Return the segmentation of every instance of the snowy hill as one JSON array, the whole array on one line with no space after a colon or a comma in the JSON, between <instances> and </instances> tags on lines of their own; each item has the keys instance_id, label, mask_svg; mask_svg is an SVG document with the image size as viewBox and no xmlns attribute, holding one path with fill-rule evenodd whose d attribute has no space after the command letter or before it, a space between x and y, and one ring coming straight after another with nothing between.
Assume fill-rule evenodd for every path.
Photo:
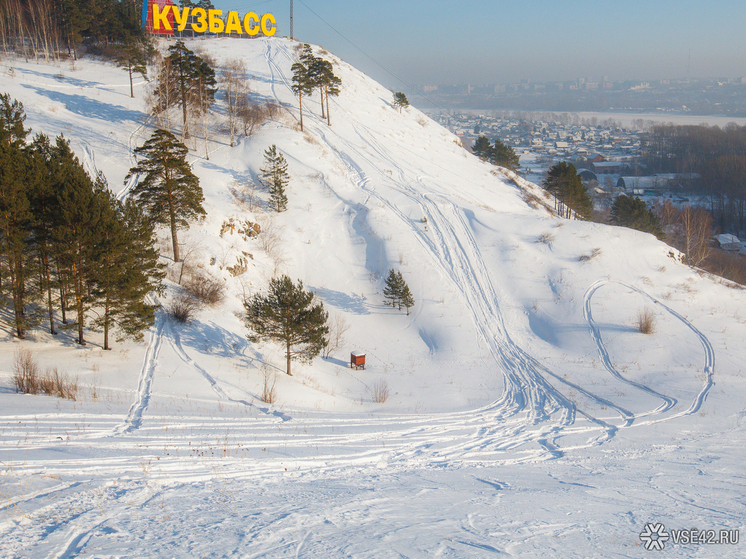
<instances>
[{"instance_id":1,"label":"snowy hill","mask_svg":"<svg viewBox=\"0 0 746 559\"><path fill-rule=\"evenodd\" d=\"M248 66L254 99L279 103L282 114L231 148L226 137L215 131L207 144L194 139L190 160L205 192L207 217L180 236L188 262L223 282L228 295L220 306L202 309L193 323L181 327L160 312L144 343L123 343L104 353L94 332L87 347L78 347L68 333L53 337L39 329L20 342L4 327L0 341L0 546L2 556L129 556L478 557L503 553L513 556L641 556L645 523L664 523L667 529L743 529L745 516L741 497L744 426L745 293L681 265L655 237L626 229L559 219L534 201L541 189L474 158L452 135L415 109L394 110L392 93L324 50L343 84L340 97L330 99L331 127L321 118L318 94L304 101L304 132L299 132L297 100L289 89L297 43L281 39L195 41L221 65L238 56ZM64 134L90 172L103 171L113 191L126 197L125 175L134 162L132 151L151 135L154 123L145 115L145 82L131 100L125 72L88 59L56 66L1 60L0 90L24 103L32 133ZM294 366L294 377L282 375L284 354L277 344L248 342L241 318L243 297L262 290L277 272L304 281L349 328L344 346L328 358ZM14 394L11 378L16 349L31 348L42 369L56 367L79 379L82 397L78 402ZM265 148L273 144L288 158L290 177L288 211L277 215L248 206L246 185L258 182ZM417 301L411 316L383 305L383 281L390 268L401 270ZM635 329L636 313L647 306L655 313L655 333L646 336ZM276 373L278 400L273 406L259 401L266 372ZM260 223L260 237L246 238L225 227L230 221ZM367 369L355 371L346 367L352 349L367 352ZM710 547L678 545L677 556L700 556ZM739 545L720 544L717 553L739 557ZM391 394L382 404L372 396L383 385ZM164 261L169 263L167 231L161 232ZM227 268L245 264L245 272L234 277ZM170 281L164 305L179 291Z\"/></svg>"}]
</instances>

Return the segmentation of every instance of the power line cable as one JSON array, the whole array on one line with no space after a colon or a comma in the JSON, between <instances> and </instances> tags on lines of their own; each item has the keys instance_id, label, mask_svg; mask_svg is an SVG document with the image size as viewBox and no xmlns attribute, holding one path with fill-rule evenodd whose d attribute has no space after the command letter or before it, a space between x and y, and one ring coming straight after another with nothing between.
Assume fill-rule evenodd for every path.
<instances>
[{"instance_id":1,"label":"power line cable","mask_svg":"<svg viewBox=\"0 0 746 559\"><path fill-rule=\"evenodd\" d=\"M302 0L298 0L302 5L306 7L309 11L341 37L361 53L379 67L391 76L409 88L418 95L431 103L437 108L447 113L447 109L441 106L434 100L423 93L418 92L414 86L395 74L367 53L312 9Z\"/></svg>"}]
</instances>

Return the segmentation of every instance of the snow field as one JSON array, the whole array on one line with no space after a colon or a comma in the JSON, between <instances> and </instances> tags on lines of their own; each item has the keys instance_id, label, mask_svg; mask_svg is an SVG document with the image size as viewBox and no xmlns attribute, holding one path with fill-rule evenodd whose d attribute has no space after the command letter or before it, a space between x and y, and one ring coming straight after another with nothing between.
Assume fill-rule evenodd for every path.
<instances>
[{"instance_id":1,"label":"snow field","mask_svg":"<svg viewBox=\"0 0 746 559\"><path fill-rule=\"evenodd\" d=\"M682 266L651 236L603 225L558 220L524 202L525 191L542 195L535 186L474 159L453 136L412 108L400 113L390 107L393 94L328 53L344 85L341 96L330 100L332 127L319 118L318 94L304 100L306 133L297 131L297 101L289 90L294 43L274 40L194 42L221 62L239 55L247 64L255 99L277 101L287 112L232 148L218 133L209 141L210 160L200 139L191 157L205 193L208 217L180 234L190 264L225 282L226 299L219 307L203 309L191 325L177 326L162 311L142 344L127 342L103 353L93 332L90 346L78 348L66 333L54 338L38 330L24 343L3 334L0 370L0 548L6 556L125 556L374 557L591 556L636 557L644 554L638 537L646 522L664 521L669 528L743 528L743 341L746 330L742 293ZM142 100L145 83L130 100L124 72L89 60L54 67L4 60L1 89L24 102L33 132L65 133L89 170L104 170L112 190L125 197L132 150L153 130ZM262 289L276 272L300 279L350 324L345 350L309 365L293 363L294 377L283 375L283 355L275 343L250 344L240 317L243 297ZM42 368L53 366L78 377L84 397L78 402L14 394L10 383L14 350L32 347ZM287 156L290 172L289 211L278 215L249 209L229 190L257 180L265 149L273 143ZM401 270L417 301L410 317L382 305L383 279L391 267ZM220 230L228 220L257 222L277 239L273 247ZM647 336L635 331L636 312L647 304L654 311L656 332ZM278 403L259 401L265 370L277 375ZM347 353L355 349L367 352L367 370L349 370ZM385 403L373 402L373 385L385 380L392 394ZM707 556L709 549L679 546L677 556ZM235 278L226 270L243 259L248 268ZM738 556L738 545L716 549L721 556ZM179 291L170 281L164 304Z\"/></svg>"}]
</instances>

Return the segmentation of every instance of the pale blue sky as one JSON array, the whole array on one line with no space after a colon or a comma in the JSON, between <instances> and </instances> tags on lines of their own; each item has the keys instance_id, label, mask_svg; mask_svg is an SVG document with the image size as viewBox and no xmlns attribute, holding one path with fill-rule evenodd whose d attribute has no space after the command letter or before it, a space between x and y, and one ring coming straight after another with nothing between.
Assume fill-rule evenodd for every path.
<instances>
[{"instance_id":1,"label":"pale blue sky","mask_svg":"<svg viewBox=\"0 0 746 559\"><path fill-rule=\"evenodd\" d=\"M609 78L613 80L695 77L746 77L746 3L742 1L638 0L614 1L565 0L487 1L475 0L467 2L377 0L372 2L332 0L294 0L294 35L301 41L320 44L389 87L401 87L397 81L314 15L312 10L373 59L409 84L471 83L505 83L528 79L533 81L570 80L578 77ZM252 2L239 0L212 0L217 9L274 13L281 35L289 34L289 0L263 0Z\"/></svg>"}]
</instances>

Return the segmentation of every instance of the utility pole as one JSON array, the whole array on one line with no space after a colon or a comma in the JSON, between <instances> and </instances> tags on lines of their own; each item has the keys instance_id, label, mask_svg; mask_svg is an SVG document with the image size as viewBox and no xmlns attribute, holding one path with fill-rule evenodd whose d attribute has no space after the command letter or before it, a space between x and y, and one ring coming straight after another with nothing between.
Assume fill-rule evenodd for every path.
<instances>
[{"instance_id":1,"label":"utility pole","mask_svg":"<svg viewBox=\"0 0 746 559\"><path fill-rule=\"evenodd\" d=\"M293 23L293 0L290 0L290 38L294 40Z\"/></svg>"}]
</instances>

